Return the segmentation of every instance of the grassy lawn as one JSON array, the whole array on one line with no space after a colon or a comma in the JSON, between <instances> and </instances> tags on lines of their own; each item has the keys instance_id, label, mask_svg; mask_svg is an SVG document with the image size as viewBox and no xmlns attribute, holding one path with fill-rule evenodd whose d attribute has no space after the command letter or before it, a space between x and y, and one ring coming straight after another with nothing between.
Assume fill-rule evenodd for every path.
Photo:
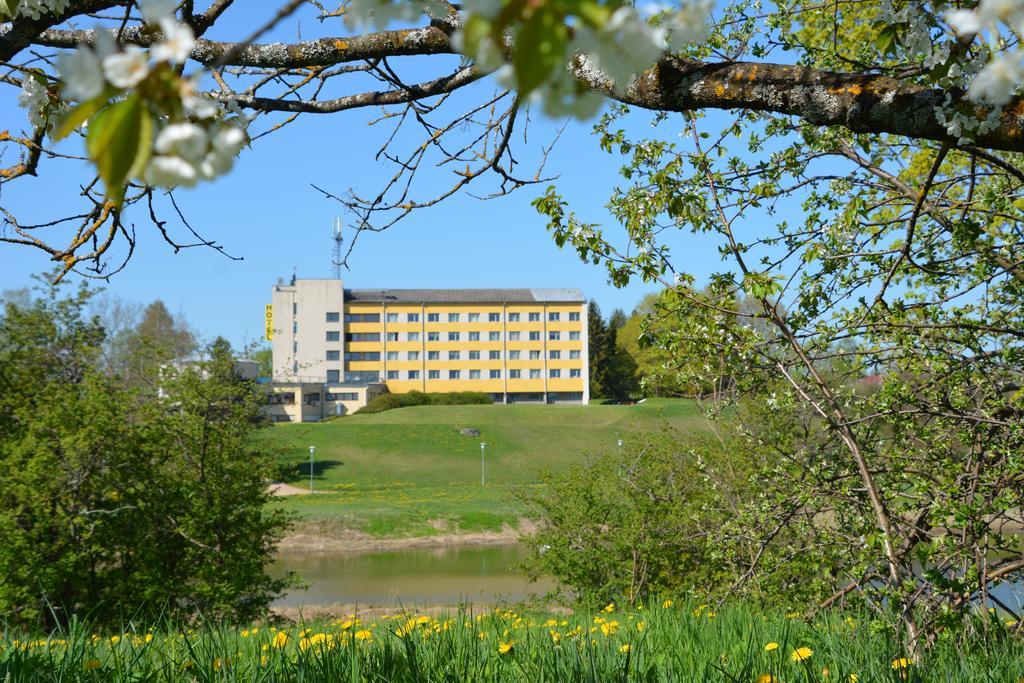
<instances>
[{"instance_id":1,"label":"grassy lawn","mask_svg":"<svg viewBox=\"0 0 1024 683\"><path fill-rule=\"evenodd\" d=\"M295 465L294 486L309 486L309 446L315 446L314 488L325 493L282 499L279 504L298 513L301 527L356 529L374 536L398 537L457 532L498 531L504 524L515 525L522 512L514 497L514 488L534 483L540 470L560 471L603 449L615 449L618 438L629 439L635 432L673 427L684 433L706 430L703 416L692 401L670 399L653 399L635 406L594 405L586 406L526 405L418 406L367 415L356 415L318 424L283 424L265 430L262 436L284 464ZM481 442L486 443L486 487L480 487ZM480 437L462 436L461 428L479 429Z\"/></svg>"}]
</instances>

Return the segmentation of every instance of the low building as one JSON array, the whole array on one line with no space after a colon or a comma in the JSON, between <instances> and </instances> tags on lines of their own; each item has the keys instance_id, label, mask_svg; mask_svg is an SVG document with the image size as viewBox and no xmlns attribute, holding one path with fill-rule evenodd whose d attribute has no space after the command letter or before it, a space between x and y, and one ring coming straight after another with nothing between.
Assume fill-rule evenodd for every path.
<instances>
[{"instance_id":1,"label":"low building","mask_svg":"<svg viewBox=\"0 0 1024 683\"><path fill-rule=\"evenodd\" d=\"M282 401L270 410L277 420L307 421L354 411L378 393L477 391L489 394L495 402L587 403L589 399L588 369L587 304L578 289L409 289L375 290L345 289L341 279L295 279L275 286L266 313L266 337L273 345L272 401Z\"/></svg>"}]
</instances>

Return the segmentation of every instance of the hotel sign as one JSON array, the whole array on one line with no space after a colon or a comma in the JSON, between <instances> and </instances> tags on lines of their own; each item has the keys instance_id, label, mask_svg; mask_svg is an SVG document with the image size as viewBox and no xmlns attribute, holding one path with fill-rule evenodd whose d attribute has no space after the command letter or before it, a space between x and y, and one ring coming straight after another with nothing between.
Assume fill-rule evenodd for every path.
<instances>
[{"instance_id":1,"label":"hotel sign","mask_svg":"<svg viewBox=\"0 0 1024 683\"><path fill-rule=\"evenodd\" d=\"M272 304L267 304L265 307L265 339L269 341L273 339L273 308Z\"/></svg>"}]
</instances>

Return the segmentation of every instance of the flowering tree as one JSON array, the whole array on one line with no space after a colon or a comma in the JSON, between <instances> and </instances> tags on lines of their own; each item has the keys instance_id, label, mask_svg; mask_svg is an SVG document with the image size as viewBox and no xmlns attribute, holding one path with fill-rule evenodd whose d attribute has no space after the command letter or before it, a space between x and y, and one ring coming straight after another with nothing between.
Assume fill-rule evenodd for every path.
<instances>
[{"instance_id":1,"label":"flowering tree","mask_svg":"<svg viewBox=\"0 0 1024 683\"><path fill-rule=\"evenodd\" d=\"M538 174L519 175L511 152L513 131L523 123L517 112L535 103L551 116L590 117L607 98L655 111L697 111L712 108L783 114L796 122L995 151L1019 151L1024 144L1015 92L1021 72L1015 38L1020 11L1013 2L987 2L974 9L915 3L854 3L830 7L804 2L775 3L769 13L752 0L725 3L716 8L707 0L638 6L614 0L568 0L546 3L475 1L458 6L439 0L352 0L334 6L310 0L271 3L266 14L229 42L203 38L234 6L233 0L3 0L0 4L0 57L12 67L2 82L16 89L29 118L23 135L5 134L0 144L22 157L1 173L5 184L41 173L59 157L53 143L80 134L100 182L86 184L87 207L80 214L43 225L24 224L8 211L3 241L41 249L70 270L82 264L108 275L111 244L134 239L121 222L126 207L141 203L158 231L175 244L154 202L154 192L193 185L227 173L245 144L306 114L329 114L367 106L387 107L386 121L422 130L423 142L404 150L384 149L397 166L393 182L368 198L354 192L341 199L355 212L357 229L381 229L484 178L493 179L498 194L535 182ZM259 42L269 29L309 11L335 34L290 44ZM460 168L450 190L420 197L411 179L431 154ZM806 31L847 31L855 17L860 38L854 54L804 41ZM407 84L397 63L414 56L436 66L437 78ZM384 84L381 89L364 89L367 75ZM50 237L59 226L70 227L70 236ZM446 104L456 92L464 93L460 105Z\"/></svg>"}]
</instances>

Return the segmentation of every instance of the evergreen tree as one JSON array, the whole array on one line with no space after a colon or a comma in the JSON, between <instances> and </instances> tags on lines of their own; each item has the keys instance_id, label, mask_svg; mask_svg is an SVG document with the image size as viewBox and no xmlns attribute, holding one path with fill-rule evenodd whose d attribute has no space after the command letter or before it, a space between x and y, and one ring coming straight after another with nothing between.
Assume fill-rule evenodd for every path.
<instances>
[{"instance_id":1,"label":"evergreen tree","mask_svg":"<svg viewBox=\"0 0 1024 683\"><path fill-rule=\"evenodd\" d=\"M589 358L589 377L590 395L596 397L604 397L603 374L604 361L607 348L607 328L599 307L595 300L590 300L588 307L588 336Z\"/></svg>"}]
</instances>

